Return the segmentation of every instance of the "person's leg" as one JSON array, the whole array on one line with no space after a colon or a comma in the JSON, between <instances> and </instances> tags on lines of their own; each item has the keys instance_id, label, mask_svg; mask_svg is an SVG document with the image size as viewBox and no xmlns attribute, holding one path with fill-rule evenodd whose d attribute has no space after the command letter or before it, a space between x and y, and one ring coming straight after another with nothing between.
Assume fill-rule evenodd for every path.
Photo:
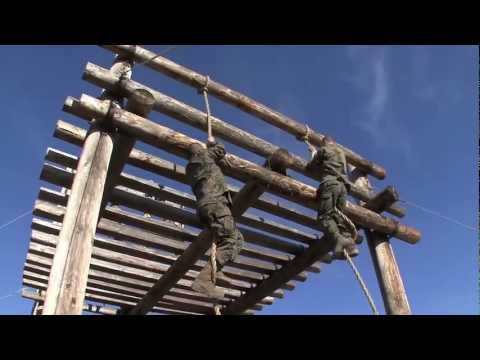
<instances>
[{"instance_id":1,"label":"person's leg","mask_svg":"<svg viewBox=\"0 0 480 360\"><path fill-rule=\"evenodd\" d=\"M337 222L341 235L346 239L348 244L345 247L347 253L352 257L359 255L359 251L352 233L352 229L343 217L337 214ZM347 197L348 194L345 186L343 183L339 183L338 191L338 195L336 205L338 210L340 210L343 214L346 207Z\"/></svg>"},{"instance_id":2,"label":"person's leg","mask_svg":"<svg viewBox=\"0 0 480 360\"><path fill-rule=\"evenodd\" d=\"M224 291L216 287L213 282L212 273L212 265L210 261L209 260L200 272L192 284L192 288L193 290L204 294L215 299L221 299L224 295ZM197 214L203 225L209 230L212 237L212 241L217 241L214 239L218 238L219 228L215 216L216 204L209 204L198 209Z\"/></svg>"},{"instance_id":3,"label":"person's leg","mask_svg":"<svg viewBox=\"0 0 480 360\"><path fill-rule=\"evenodd\" d=\"M340 205L345 201L346 203L346 197L343 196L342 183L336 182L332 182L328 183L324 183L320 189L318 198L319 224L328 240L332 245L333 251L336 258L340 259L344 259L343 249L349 244L348 239L342 235L342 228L343 222L339 220L339 216L335 211L335 207Z\"/></svg>"}]
</instances>

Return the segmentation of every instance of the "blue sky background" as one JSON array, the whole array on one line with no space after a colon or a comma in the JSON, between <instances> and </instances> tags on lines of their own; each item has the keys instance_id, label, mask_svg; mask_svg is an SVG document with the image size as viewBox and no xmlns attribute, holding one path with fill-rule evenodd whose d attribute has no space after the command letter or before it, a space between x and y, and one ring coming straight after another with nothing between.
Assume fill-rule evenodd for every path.
<instances>
[{"instance_id":1,"label":"blue sky background","mask_svg":"<svg viewBox=\"0 0 480 360\"><path fill-rule=\"evenodd\" d=\"M396 186L402 198L477 228L478 202L477 156L478 116L478 47L469 46L179 46L166 57L198 71L322 132L332 135L342 144L385 167L388 173L386 180L373 182L377 191L390 184ZM48 146L78 154L78 149L53 138L55 123L60 118L84 127L86 123L60 111L64 100L69 95L78 97L83 93L97 96L100 90L80 79L87 61L109 68L113 54L96 46L0 46L2 122L3 136L0 146L2 173L0 225L33 207L40 186L48 185L38 180L44 155ZM395 238L392 242L414 314L478 314L478 237L476 232L438 218L409 206L403 222L422 230L423 238L417 245L409 245ZM347 264L342 261L324 266L321 274L311 274L305 283L298 283L295 291L286 293L286 297L265 308L262 314L369 314L369 307ZM0 231L0 314L28 314L33 304L17 295L1 298L19 289L29 240L31 215ZM304 145L291 136L212 98L211 107L213 114L306 158L308 153ZM197 108L204 109L203 99L194 90L147 68L134 69L133 78ZM361 245L361 254L355 260L367 283L378 307L384 310L366 244ZM205 134L155 112L151 118L198 139L205 139ZM258 163L263 162L259 157L227 143L227 150ZM139 143L141 148L182 164L186 161ZM156 176L156 181L172 187L172 182ZM141 171L127 167L127 172L144 175ZM167 46L146 46L157 51ZM314 186L314 181L300 177ZM181 190L190 191L186 186L179 186Z\"/></svg>"}]
</instances>

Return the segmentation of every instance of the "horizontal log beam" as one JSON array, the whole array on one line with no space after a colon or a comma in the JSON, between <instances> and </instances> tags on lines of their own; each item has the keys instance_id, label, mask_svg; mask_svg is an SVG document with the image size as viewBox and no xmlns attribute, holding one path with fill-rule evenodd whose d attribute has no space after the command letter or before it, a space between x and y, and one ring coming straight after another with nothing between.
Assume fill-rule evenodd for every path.
<instances>
[{"instance_id":1,"label":"horizontal log beam","mask_svg":"<svg viewBox=\"0 0 480 360\"><path fill-rule=\"evenodd\" d=\"M189 184L185 173L185 167L178 164L170 162L134 148L131 152L127 161L129 164L137 167L185 184ZM307 215L277 200L273 200L266 196L261 196L258 200L253 203L252 207L282 218L316 230L321 230L315 218ZM59 119L55 131L54 136L67 142L74 145L81 146L86 134L85 130L63 121ZM229 190L234 197L239 189L233 186L228 186ZM296 231L294 228L290 230Z\"/></svg>"},{"instance_id":2,"label":"horizontal log beam","mask_svg":"<svg viewBox=\"0 0 480 360\"><path fill-rule=\"evenodd\" d=\"M209 94L281 129L297 137L305 136L307 132L306 126L262 104L211 79L208 84L208 90ZM103 47L116 53L131 56L138 62L142 62L147 66L194 88L201 89L206 84L206 76L195 72L192 70L175 63L159 55L138 46L132 45L104 45ZM380 179L384 179L386 175L385 169L379 165L372 162L364 158L347 148L339 145L346 154L347 161ZM317 132L312 131L309 135L310 142L315 145L320 145L324 135Z\"/></svg>"},{"instance_id":3,"label":"horizontal log beam","mask_svg":"<svg viewBox=\"0 0 480 360\"><path fill-rule=\"evenodd\" d=\"M169 220L176 221L201 229L204 227L198 219L195 214L189 212L147 197L142 193L119 186L112 190L112 199L117 203L143 212L147 212ZM241 230L245 237L245 241L251 243L282 251L289 250L295 254L304 251L304 247L299 247L282 240L241 227ZM60 186L69 187L74 173L46 164L42 168L41 179ZM283 264L291 258L280 259L279 256L267 250L258 250L247 246L243 255L254 258L265 260L276 263L280 262ZM317 272L321 271L319 265L314 265L307 270ZM303 274L295 280L304 281L306 278L306 274ZM188 233L185 230L180 232L185 240ZM107 211L110 215L111 210ZM276 270L275 266L272 270Z\"/></svg>"},{"instance_id":4,"label":"horizontal log beam","mask_svg":"<svg viewBox=\"0 0 480 360\"><path fill-rule=\"evenodd\" d=\"M119 253L117 249L123 245L113 243L117 247L111 247L112 241L103 239L96 238L92 259L92 264L95 268L89 270L89 277L98 279L100 277L102 281L107 280L113 285L114 282L120 286L142 290L143 294L158 277L158 273L163 274L167 271L168 266L149 260L144 260L137 256ZM49 234L38 230L33 230L29 252L37 256L32 262L33 265L44 267L51 265L51 262L42 261L38 264L38 256L48 257L54 256L53 255L57 240L56 235ZM155 271L155 276L148 275L148 281L133 281L133 285L118 280L118 274L112 276L111 268L115 269L120 266L120 274L124 274L125 263L131 267L139 267L133 273L138 274L143 280L145 277L145 270L141 271L140 269L149 269L149 271ZM190 289L191 283L198 272L190 271L170 292L174 294ZM237 299L241 293L227 288L225 297L221 303L227 304L233 299ZM267 297L254 306L253 309L260 310L262 303L267 304L271 304L271 298ZM107 278L98 275L98 268L105 274L108 273ZM118 262L117 267L115 264L105 263L105 260ZM29 256L26 268L31 261ZM206 299L202 301L211 302ZM247 290L244 287L242 291Z\"/></svg>"},{"instance_id":5,"label":"horizontal log beam","mask_svg":"<svg viewBox=\"0 0 480 360\"><path fill-rule=\"evenodd\" d=\"M92 304L84 303L83 307L83 311L92 313L96 313L106 315L116 315L117 309L109 307L93 305ZM41 295L35 292L29 290L25 288L22 288L22 297L24 298L43 303L44 299L44 295Z\"/></svg>"},{"instance_id":6,"label":"horizontal log beam","mask_svg":"<svg viewBox=\"0 0 480 360\"><path fill-rule=\"evenodd\" d=\"M158 199L167 200L192 209L196 209L196 202L193 195L160 185L152 181L124 173L123 172L119 178L118 184L135 190L143 192ZM245 225L293 240L309 244L318 238L318 236L306 233L254 215L245 214L238 218L237 222ZM56 163L66 167L75 168L77 157L54 149L49 148L45 158L48 161ZM296 255L300 251L304 251L300 247L298 251L292 253ZM235 192L234 197L238 196L239 192Z\"/></svg>"},{"instance_id":7,"label":"horizontal log beam","mask_svg":"<svg viewBox=\"0 0 480 360\"><path fill-rule=\"evenodd\" d=\"M79 103L72 98L68 98L65 104L65 108L78 107L77 115L81 115L86 119L93 118L110 123L131 135L149 144L168 151L181 157L188 158L192 143L205 147L203 143L144 118L120 109L111 108L109 101L101 101L83 94ZM284 196L298 203L312 208L316 208L316 189L301 182L276 173L251 162L227 153L220 163L223 172L242 181L254 179L269 187L270 191ZM347 202L345 212L356 224L382 233L391 235L412 244L418 242L420 238L420 231L382 216L360 206Z\"/></svg>"},{"instance_id":8,"label":"horizontal log beam","mask_svg":"<svg viewBox=\"0 0 480 360\"><path fill-rule=\"evenodd\" d=\"M128 283L132 286L139 287L149 287L159 279L159 274L164 274L169 267L165 264L148 261L144 262L140 257L126 254L118 254L103 243L97 241L97 246L94 247L94 251L89 272L90 276L95 277L98 273L107 274L112 277L113 281L124 283ZM27 262L36 265L49 268L55 249L56 239L55 235L49 234L38 230L32 231L31 241L27 258ZM234 299L239 297L245 291L253 286L250 282L241 281L234 279L231 288L224 288L226 298ZM180 289L189 289L198 272L191 270L175 285ZM271 305L273 298L283 298L283 294L282 290L278 290L261 301L261 304Z\"/></svg>"},{"instance_id":9,"label":"horizontal log beam","mask_svg":"<svg viewBox=\"0 0 480 360\"><path fill-rule=\"evenodd\" d=\"M93 64L88 63L83 76L84 79L102 88L107 88L115 91L126 97L130 96L140 89L147 91L153 96L155 101L154 109L165 114L203 131L207 126L206 114L177 100L141 84L130 79L122 79L109 71L109 70ZM264 157L272 156L279 148L279 147L225 122L218 118L211 116L211 123L215 136L223 139L238 146L242 147ZM317 174L308 169L308 162L299 156L285 151L285 154L279 160L281 165L292 169L304 175L320 181L322 179ZM372 195L353 185L349 194L362 201L367 201L371 199ZM405 214L405 209L393 206L386 209L391 213L402 218Z\"/></svg>"}]
</instances>

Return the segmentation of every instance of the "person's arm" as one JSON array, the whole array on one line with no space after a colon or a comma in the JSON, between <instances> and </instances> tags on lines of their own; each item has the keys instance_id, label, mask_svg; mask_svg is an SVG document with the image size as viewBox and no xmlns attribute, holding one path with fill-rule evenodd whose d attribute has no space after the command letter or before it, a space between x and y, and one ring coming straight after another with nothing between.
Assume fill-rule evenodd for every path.
<instances>
[{"instance_id":1,"label":"person's arm","mask_svg":"<svg viewBox=\"0 0 480 360\"><path fill-rule=\"evenodd\" d=\"M306 142L308 147L308 149L311 154L311 159L313 159L317 153L317 148L313 146L313 145L308 142Z\"/></svg>"}]
</instances>

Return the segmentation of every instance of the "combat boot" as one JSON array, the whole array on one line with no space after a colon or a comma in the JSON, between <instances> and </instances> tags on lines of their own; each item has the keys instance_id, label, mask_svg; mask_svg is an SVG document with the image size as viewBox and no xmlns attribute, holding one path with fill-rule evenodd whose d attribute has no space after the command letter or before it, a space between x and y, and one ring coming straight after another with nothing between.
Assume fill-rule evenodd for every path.
<instances>
[{"instance_id":1,"label":"combat boot","mask_svg":"<svg viewBox=\"0 0 480 360\"><path fill-rule=\"evenodd\" d=\"M204 294L210 298L217 299L222 299L224 296L224 291L216 287L212 280L212 270L211 263L207 262L206 266L200 272L195 280L192 285L192 289L197 292Z\"/></svg>"},{"instance_id":2,"label":"combat boot","mask_svg":"<svg viewBox=\"0 0 480 360\"><path fill-rule=\"evenodd\" d=\"M350 257L354 257L358 256L359 252L358 248L356 246L351 239L350 239L339 234L336 234L334 239L335 243L334 250L333 250L335 258L344 260L346 259L343 250L345 249Z\"/></svg>"}]
</instances>

